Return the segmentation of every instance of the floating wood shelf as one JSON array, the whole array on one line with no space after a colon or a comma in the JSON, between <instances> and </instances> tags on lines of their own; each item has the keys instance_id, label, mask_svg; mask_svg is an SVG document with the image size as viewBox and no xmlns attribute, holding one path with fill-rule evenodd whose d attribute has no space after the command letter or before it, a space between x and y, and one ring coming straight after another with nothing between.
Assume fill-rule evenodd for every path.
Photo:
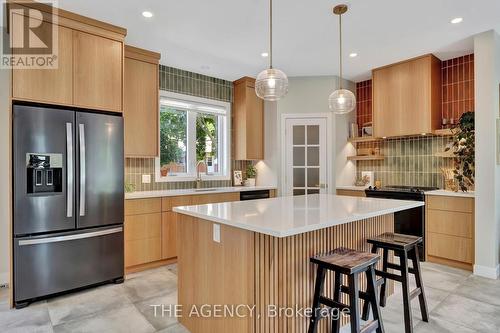
<instances>
[{"instance_id":1,"label":"floating wood shelf","mask_svg":"<svg viewBox=\"0 0 500 333\"><path fill-rule=\"evenodd\" d=\"M355 143L369 142L380 141L382 140L382 138L372 137L355 137L353 138L348 138L348 142Z\"/></svg>"},{"instance_id":2,"label":"floating wood shelf","mask_svg":"<svg viewBox=\"0 0 500 333\"><path fill-rule=\"evenodd\" d=\"M379 155L364 155L362 156L348 156L347 159L353 161L374 160L382 160L386 157L385 156Z\"/></svg>"}]
</instances>

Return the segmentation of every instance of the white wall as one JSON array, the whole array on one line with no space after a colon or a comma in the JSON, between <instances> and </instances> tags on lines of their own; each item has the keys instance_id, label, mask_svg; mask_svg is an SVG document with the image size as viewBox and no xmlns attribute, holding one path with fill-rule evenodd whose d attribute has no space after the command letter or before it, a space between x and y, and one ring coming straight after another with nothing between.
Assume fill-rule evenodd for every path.
<instances>
[{"instance_id":1,"label":"white wall","mask_svg":"<svg viewBox=\"0 0 500 333\"><path fill-rule=\"evenodd\" d=\"M499 117L500 49L500 36L494 31L488 31L475 36L474 41L475 67L475 115L476 149L475 225L475 260L474 273L488 278L497 278L499 274L500 242L500 168L496 163L496 121Z\"/></svg>"},{"instance_id":2,"label":"white wall","mask_svg":"<svg viewBox=\"0 0 500 333\"><path fill-rule=\"evenodd\" d=\"M9 234L10 212L10 201L9 197L10 189L10 149L10 118L9 114L10 88L10 71L5 69L0 69L0 284L9 282L9 271L10 267L9 260ZM3 11L4 5L0 10L0 20L3 20ZM3 22L0 22L0 26L3 27ZM3 28L1 32L3 35Z\"/></svg>"},{"instance_id":3,"label":"white wall","mask_svg":"<svg viewBox=\"0 0 500 333\"><path fill-rule=\"evenodd\" d=\"M289 78L289 93L281 100L276 103L266 102L265 107L265 121L266 125L265 134L265 161L257 163L258 175L258 184L270 184L277 185L281 190L282 178L280 173L282 152L281 145L281 114L331 113L328 106L328 97L337 87L338 77L322 76L320 77L295 77ZM332 116L333 128L331 147L333 147L332 158L330 162L333 166L334 178L331 183L333 183L332 194L336 185L351 185L355 176L355 165L351 162L347 162L346 155L354 154L352 145L348 145L346 141L350 122L355 122L355 111L347 115ZM355 87L354 83L345 81L343 85L354 92Z\"/></svg>"}]
</instances>

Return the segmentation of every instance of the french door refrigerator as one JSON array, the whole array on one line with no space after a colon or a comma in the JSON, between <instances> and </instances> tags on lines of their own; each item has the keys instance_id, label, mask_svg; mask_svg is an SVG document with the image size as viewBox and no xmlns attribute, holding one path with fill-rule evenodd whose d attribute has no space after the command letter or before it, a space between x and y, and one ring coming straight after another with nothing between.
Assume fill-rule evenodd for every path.
<instances>
[{"instance_id":1,"label":"french door refrigerator","mask_svg":"<svg viewBox=\"0 0 500 333\"><path fill-rule=\"evenodd\" d=\"M121 116L25 105L13 105L13 236L14 296L15 306L20 308L39 298L108 281L122 282L124 274L123 233L124 209L124 176L123 121Z\"/></svg>"}]
</instances>

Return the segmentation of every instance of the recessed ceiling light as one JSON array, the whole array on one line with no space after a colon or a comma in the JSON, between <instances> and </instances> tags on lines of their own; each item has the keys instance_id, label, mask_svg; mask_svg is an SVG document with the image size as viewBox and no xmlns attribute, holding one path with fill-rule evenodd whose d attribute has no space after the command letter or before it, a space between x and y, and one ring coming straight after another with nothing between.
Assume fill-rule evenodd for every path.
<instances>
[{"instance_id":1,"label":"recessed ceiling light","mask_svg":"<svg viewBox=\"0 0 500 333\"><path fill-rule=\"evenodd\" d=\"M450 21L452 24L457 24L462 22L463 20L463 18L461 17L457 17L453 19Z\"/></svg>"},{"instance_id":2,"label":"recessed ceiling light","mask_svg":"<svg viewBox=\"0 0 500 333\"><path fill-rule=\"evenodd\" d=\"M153 13L149 11L146 11L142 12L142 14L145 18L149 18L153 17Z\"/></svg>"},{"instance_id":3,"label":"recessed ceiling light","mask_svg":"<svg viewBox=\"0 0 500 333\"><path fill-rule=\"evenodd\" d=\"M354 58L358 56L358 54L354 52L352 53L351 54L350 52L349 57Z\"/></svg>"},{"instance_id":4,"label":"recessed ceiling light","mask_svg":"<svg viewBox=\"0 0 500 333\"><path fill-rule=\"evenodd\" d=\"M268 52L263 52L262 54L261 52L261 57L265 58L269 56Z\"/></svg>"}]
</instances>

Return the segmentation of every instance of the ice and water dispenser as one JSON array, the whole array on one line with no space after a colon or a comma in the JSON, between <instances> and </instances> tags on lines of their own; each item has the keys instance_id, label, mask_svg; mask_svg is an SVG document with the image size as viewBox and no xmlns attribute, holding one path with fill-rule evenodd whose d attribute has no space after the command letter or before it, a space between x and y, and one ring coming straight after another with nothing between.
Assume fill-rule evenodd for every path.
<instances>
[{"instance_id":1,"label":"ice and water dispenser","mask_svg":"<svg viewBox=\"0 0 500 333\"><path fill-rule=\"evenodd\" d=\"M29 153L26 154L27 176L27 194L33 194L42 193L46 194L62 192L62 183L63 171L62 164L63 154L49 154Z\"/></svg>"}]
</instances>

